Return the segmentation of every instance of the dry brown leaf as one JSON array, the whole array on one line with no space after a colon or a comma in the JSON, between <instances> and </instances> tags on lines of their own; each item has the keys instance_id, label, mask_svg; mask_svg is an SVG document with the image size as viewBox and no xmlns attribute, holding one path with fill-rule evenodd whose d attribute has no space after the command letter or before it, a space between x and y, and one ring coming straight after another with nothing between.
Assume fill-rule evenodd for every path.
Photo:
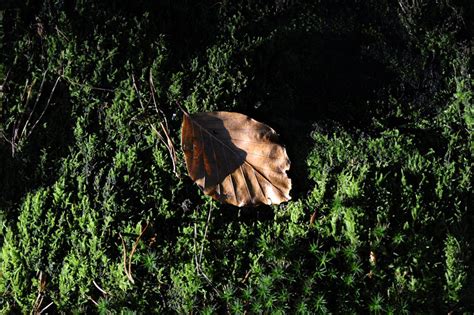
<instances>
[{"instance_id":1,"label":"dry brown leaf","mask_svg":"<svg viewBox=\"0 0 474 315\"><path fill-rule=\"evenodd\" d=\"M278 137L276 133L272 128L245 115L233 112L207 112L209 113L184 114L181 140L188 172L192 180L207 194L220 201L241 207L246 206L256 206L260 204L279 204L290 199L291 182L286 173L290 166L290 162L285 149L276 142Z\"/></svg>"}]
</instances>

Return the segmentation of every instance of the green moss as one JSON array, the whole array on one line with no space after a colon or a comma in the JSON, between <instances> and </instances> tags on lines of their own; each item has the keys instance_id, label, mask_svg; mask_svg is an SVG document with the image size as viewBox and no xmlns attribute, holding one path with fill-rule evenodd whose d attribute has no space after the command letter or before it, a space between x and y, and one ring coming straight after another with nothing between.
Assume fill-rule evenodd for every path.
<instances>
[{"instance_id":1,"label":"green moss","mask_svg":"<svg viewBox=\"0 0 474 315\"><path fill-rule=\"evenodd\" d=\"M141 313L145 312L212 313L359 313L472 312L472 210L472 59L468 45L470 6L392 2L277 1L273 3L156 2L75 2L49 1L0 10L0 80L4 88L0 100L0 312L24 313L45 308L52 312ZM180 146L181 113L177 103L191 112L226 110L242 112L276 128L291 158L292 200L284 205L239 209L209 200L187 177ZM151 127L166 124L178 151L177 178L167 149Z\"/></svg>"}]
</instances>

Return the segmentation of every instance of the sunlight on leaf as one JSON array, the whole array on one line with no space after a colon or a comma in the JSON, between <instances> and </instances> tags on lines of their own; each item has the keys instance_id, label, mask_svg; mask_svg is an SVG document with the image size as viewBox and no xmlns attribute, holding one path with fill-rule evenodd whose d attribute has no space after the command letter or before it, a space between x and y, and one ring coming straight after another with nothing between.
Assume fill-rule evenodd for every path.
<instances>
[{"instance_id":1,"label":"sunlight on leaf","mask_svg":"<svg viewBox=\"0 0 474 315\"><path fill-rule=\"evenodd\" d=\"M291 182L286 173L290 166L290 162L285 149L277 143L278 136L274 130L268 126L240 113L228 112L210 112L190 115L185 113L183 118L182 133L182 146L188 171L191 178L205 193L220 201L241 207L246 206L255 206L261 204L279 204L290 199L289 192L291 188Z\"/></svg>"}]
</instances>

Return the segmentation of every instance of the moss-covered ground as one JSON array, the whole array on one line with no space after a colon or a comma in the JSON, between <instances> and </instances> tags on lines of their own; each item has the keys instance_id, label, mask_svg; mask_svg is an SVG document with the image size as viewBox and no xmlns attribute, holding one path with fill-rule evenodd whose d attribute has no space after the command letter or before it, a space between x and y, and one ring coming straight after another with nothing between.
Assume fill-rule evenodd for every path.
<instances>
[{"instance_id":1,"label":"moss-covered ground","mask_svg":"<svg viewBox=\"0 0 474 315\"><path fill-rule=\"evenodd\" d=\"M0 9L0 313L54 312L99 313L362 313L461 313L474 311L474 219L472 191L474 109L472 83L474 12L472 1L451 0L307 1L302 0L246 1L173 0L169 1L30 0L22 2L2 1ZM282 205L240 209L211 201L188 179L179 145L181 116L177 103L191 112L226 110L244 113L277 129L291 159L292 200ZM166 124L178 152L177 177L167 148L153 129L160 131L160 123Z\"/></svg>"}]
</instances>

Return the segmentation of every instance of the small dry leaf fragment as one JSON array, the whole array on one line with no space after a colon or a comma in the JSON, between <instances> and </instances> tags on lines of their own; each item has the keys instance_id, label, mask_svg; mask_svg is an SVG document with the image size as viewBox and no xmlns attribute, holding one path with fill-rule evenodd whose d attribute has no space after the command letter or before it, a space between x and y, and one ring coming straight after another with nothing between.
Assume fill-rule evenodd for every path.
<instances>
[{"instance_id":1,"label":"small dry leaf fragment","mask_svg":"<svg viewBox=\"0 0 474 315\"><path fill-rule=\"evenodd\" d=\"M316 219L317 213L316 209L311 216L310 219L310 225L313 225Z\"/></svg>"},{"instance_id":2,"label":"small dry leaf fragment","mask_svg":"<svg viewBox=\"0 0 474 315\"><path fill-rule=\"evenodd\" d=\"M181 142L189 175L194 182L207 194L220 201L237 206L255 206L261 204L279 204L290 199L291 182L286 173L290 166L290 162L285 149L276 142L278 137L276 133L272 128L245 115L233 112L207 112L209 113L184 114L183 118Z\"/></svg>"}]
</instances>

